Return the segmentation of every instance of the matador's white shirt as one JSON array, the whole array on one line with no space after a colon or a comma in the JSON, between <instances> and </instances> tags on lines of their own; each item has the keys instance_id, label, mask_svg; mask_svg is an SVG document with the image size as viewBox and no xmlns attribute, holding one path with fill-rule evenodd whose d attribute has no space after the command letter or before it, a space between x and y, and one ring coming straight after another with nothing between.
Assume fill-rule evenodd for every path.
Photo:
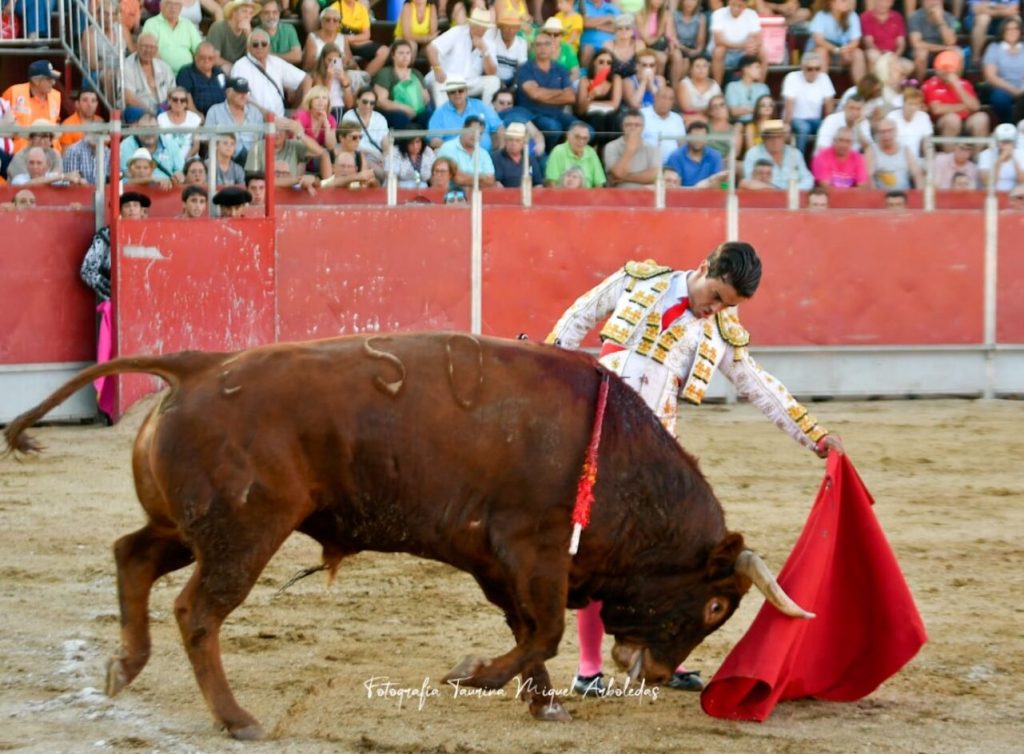
<instances>
[{"instance_id":1,"label":"matador's white shirt","mask_svg":"<svg viewBox=\"0 0 1024 754\"><path fill-rule=\"evenodd\" d=\"M663 328L663 315L688 297L687 281L688 271L675 271L651 261L631 262L578 299L560 319L545 341L575 351L589 331L608 316L601 333L603 345L600 363L624 379L642 398L674 436L679 397L699 406L717 368L733 383L738 393L749 400L796 441L812 449L827 433L782 384L759 366L747 352L749 336L740 324L735 307L719 312L715 317L699 319L686 307Z\"/></svg>"}]
</instances>

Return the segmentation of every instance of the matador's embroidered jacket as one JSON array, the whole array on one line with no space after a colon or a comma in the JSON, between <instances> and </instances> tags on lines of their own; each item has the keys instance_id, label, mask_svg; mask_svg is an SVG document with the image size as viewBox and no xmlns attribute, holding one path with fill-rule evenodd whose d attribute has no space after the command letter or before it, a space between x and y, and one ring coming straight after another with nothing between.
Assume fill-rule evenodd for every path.
<instances>
[{"instance_id":1,"label":"matador's embroidered jacket","mask_svg":"<svg viewBox=\"0 0 1024 754\"><path fill-rule=\"evenodd\" d=\"M740 324L735 307L700 320L686 307L688 271L675 271L651 261L631 262L578 299L559 320L545 342L576 350L587 333L608 316L600 335L603 343L600 361L635 389L674 436L678 398L698 405L702 402L716 368L734 384L738 392L798 442L812 449L827 432L787 390L784 385L761 368L748 353L749 335ZM667 312L672 321L662 322Z\"/></svg>"}]
</instances>

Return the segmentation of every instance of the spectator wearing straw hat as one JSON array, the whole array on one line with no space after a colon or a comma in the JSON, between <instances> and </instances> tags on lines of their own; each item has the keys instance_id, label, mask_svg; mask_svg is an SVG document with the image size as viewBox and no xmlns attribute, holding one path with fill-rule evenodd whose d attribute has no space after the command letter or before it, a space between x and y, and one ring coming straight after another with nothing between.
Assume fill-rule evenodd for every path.
<instances>
[{"instance_id":1,"label":"spectator wearing straw hat","mask_svg":"<svg viewBox=\"0 0 1024 754\"><path fill-rule=\"evenodd\" d=\"M794 147L787 145L788 130L785 123L780 119L770 119L762 124L761 132L763 141L747 151L744 157L744 174L750 176L754 174L757 161L764 160L771 162L772 168L771 184L777 189L787 189L791 178L795 179L800 190L810 190L814 184L814 179L805 162L802 153Z\"/></svg>"},{"instance_id":2,"label":"spectator wearing straw hat","mask_svg":"<svg viewBox=\"0 0 1024 754\"><path fill-rule=\"evenodd\" d=\"M566 38L565 29L561 20L555 16L548 18L539 30L548 35L554 40L557 54L553 55L553 59L569 71L570 76L574 82L580 77L580 62L575 48Z\"/></svg>"},{"instance_id":3,"label":"spectator wearing straw hat","mask_svg":"<svg viewBox=\"0 0 1024 754\"><path fill-rule=\"evenodd\" d=\"M27 73L27 82L13 85L4 91L2 98L9 104L16 125L29 126L41 120L55 125L59 122L61 111L61 92L53 87L60 75L47 60L37 60L30 64ZM23 148L27 143L25 136L15 136L13 140L13 153Z\"/></svg>"},{"instance_id":4,"label":"spectator wearing straw hat","mask_svg":"<svg viewBox=\"0 0 1024 754\"><path fill-rule=\"evenodd\" d=\"M230 0L224 6L224 18L212 24L207 33L207 41L217 49L218 53L216 64L226 70L230 70L232 65L246 54L248 37L253 30L253 19L263 8L253 0Z\"/></svg>"},{"instance_id":5,"label":"spectator wearing straw hat","mask_svg":"<svg viewBox=\"0 0 1024 754\"><path fill-rule=\"evenodd\" d=\"M452 75L446 79L444 86L447 96L447 101L440 105L431 115L428 128L432 131L462 129L469 116L479 116L484 120L485 127L481 135L481 147L489 152L493 148L500 148L503 121L493 109L483 104L479 98L470 97L467 82L460 75ZM429 133L428 138L431 146L436 150L444 143L455 138L457 134ZM492 134L494 139L497 143L492 144Z\"/></svg>"},{"instance_id":6,"label":"spectator wearing straw hat","mask_svg":"<svg viewBox=\"0 0 1024 754\"><path fill-rule=\"evenodd\" d=\"M449 76L461 75L467 83L470 95L480 97L485 104L489 104L500 87L500 82L497 75L497 64L485 39L486 32L494 27L487 9L474 8L466 25L455 26L439 36L426 46L426 54L432 69L425 79L431 89L436 105L440 106L446 101L447 95L443 86Z\"/></svg>"},{"instance_id":7,"label":"spectator wearing straw hat","mask_svg":"<svg viewBox=\"0 0 1024 754\"><path fill-rule=\"evenodd\" d=\"M149 150L144 147L139 147L128 155L126 163L126 170L122 180L122 185L151 185L165 190L172 188L172 182L166 177L155 172L157 164Z\"/></svg>"},{"instance_id":8,"label":"spectator wearing straw hat","mask_svg":"<svg viewBox=\"0 0 1024 754\"><path fill-rule=\"evenodd\" d=\"M934 62L935 75L927 80L922 87L925 102L933 118L938 135L947 137L967 134L977 137L988 136L991 127L988 114L980 110L981 103L971 82L961 77L962 57L958 50L945 50L937 55Z\"/></svg>"},{"instance_id":9,"label":"spectator wearing straw hat","mask_svg":"<svg viewBox=\"0 0 1024 754\"><path fill-rule=\"evenodd\" d=\"M504 137L504 147L493 152L491 156L495 169L495 179L505 188L516 188L521 186L528 151L529 167L533 186L539 186L543 185L544 176L539 162L533 152L526 149L527 129L525 123L513 122L506 127Z\"/></svg>"},{"instance_id":10,"label":"spectator wearing straw hat","mask_svg":"<svg viewBox=\"0 0 1024 754\"><path fill-rule=\"evenodd\" d=\"M513 85L518 68L528 60L528 46L526 40L518 33L522 25L522 19L518 14L507 12L498 18L497 28L486 31L484 39L496 63L497 69L497 75L502 87Z\"/></svg>"},{"instance_id":11,"label":"spectator wearing straw hat","mask_svg":"<svg viewBox=\"0 0 1024 754\"><path fill-rule=\"evenodd\" d=\"M201 33L193 22L181 16L183 5L182 0L160 0L160 13L149 18L143 26L142 33L151 34L158 40L159 57L167 63L176 74L182 68L192 63L194 55L199 45L203 41Z\"/></svg>"}]
</instances>

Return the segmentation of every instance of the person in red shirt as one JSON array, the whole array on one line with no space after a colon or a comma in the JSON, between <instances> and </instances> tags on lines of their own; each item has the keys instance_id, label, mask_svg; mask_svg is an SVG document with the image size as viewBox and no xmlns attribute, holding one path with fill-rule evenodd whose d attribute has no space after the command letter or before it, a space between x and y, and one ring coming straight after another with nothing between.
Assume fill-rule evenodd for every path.
<instances>
[{"instance_id":1,"label":"person in red shirt","mask_svg":"<svg viewBox=\"0 0 1024 754\"><path fill-rule=\"evenodd\" d=\"M892 52L902 58L906 50L907 34L905 20L899 12L892 10L894 0L875 0L872 8L861 14L862 41L869 66L873 67L876 61L883 53Z\"/></svg>"},{"instance_id":2,"label":"person in red shirt","mask_svg":"<svg viewBox=\"0 0 1024 754\"><path fill-rule=\"evenodd\" d=\"M991 128L989 116L980 110L981 104L972 84L960 76L962 58L958 51L946 50L937 55L934 62L936 75L928 79L922 87L925 101L935 123L937 136L959 136L963 134L979 137L988 136Z\"/></svg>"}]
</instances>

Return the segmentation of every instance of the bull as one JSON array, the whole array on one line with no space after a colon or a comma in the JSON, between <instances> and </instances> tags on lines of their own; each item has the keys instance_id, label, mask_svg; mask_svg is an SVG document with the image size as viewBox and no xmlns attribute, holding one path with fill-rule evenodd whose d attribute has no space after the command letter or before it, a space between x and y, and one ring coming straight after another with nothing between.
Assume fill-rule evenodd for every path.
<instances>
[{"instance_id":1,"label":"bull","mask_svg":"<svg viewBox=\"0 0 1024 754\"><path fill-rule=\"evenodd\" d=\"M456 334L436 333L342 338L304 343L271 345L234 353L185 352L161 356L120 358L86 369L5 428L7 454L42 450L25 430L73 393L101 376L138 372L156 375L169 384L139 429L132 455L134 483L148 522L114 543L122 631L119 651L107 664L106 693L116 695L141 672L150 654L148 600L155 579L192 563L196 565L173 610L198 684L215 721L237 739L263 738L263 727L234 698L222 667L218 635L224 619L243 602L267 563L292 531L300 531L322 545L323 566L333 574L344 557L363 551L402 552L441 561L472 574L488 599L503 611L516 646L495 659L466 658L448 674L463 686L497 689L519 674L529 711L539 719L570 719L553 688L544 662L557 654L567 610L602 599L602 620L617 642L612 656L629 665L631 678L662 683L699 643L731 616L752 583L789 616L810 616L785 595L761 559L745 547L742 535L727 530L721 505L695 462L664 429L635 392L587 355L544 345ZM603 379L607 392L591 518L575 556L568 553L573 505Z\"/></svg>"}]
</instances>

